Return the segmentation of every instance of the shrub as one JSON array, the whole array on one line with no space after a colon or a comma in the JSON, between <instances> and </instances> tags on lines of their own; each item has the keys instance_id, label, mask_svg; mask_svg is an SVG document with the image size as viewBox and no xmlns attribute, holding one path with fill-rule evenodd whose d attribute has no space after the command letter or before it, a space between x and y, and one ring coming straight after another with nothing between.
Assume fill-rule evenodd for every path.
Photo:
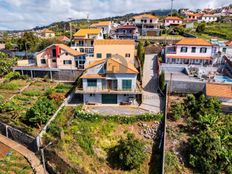
<instances>
[{"instance_id":1,"label":"shrub","mask_svg":"<svg viewBox=\"0 0 232 174\"><path fill-rule=\"evenodd\" d=\"M41 92L39 91L26 91L21 93L24 95L29 96L40 96L41 94Z\"/></svg>"},{"instance_id":2,"label":"shrub","mask_svg":"<svg viewBox=\"0 0 232 174\"><path fill-rule=\"evenodd\" d=\"M125 170L130 170L138 168L143 162L145 159L145 143L140 140L135 138L133 134L127 134L127 138L125 139L121 139L118 144L114 147L110 148L108 152L108 160L112 167L119 168Z\"/></svg>"},{"instance_id":3,"label":"shrub","mask_svg":"<svg viewBox=\"0 0 232 174\"><path fill-rule=\"evenodd\" d=\"M28 109L24 117L24 122L31 124L33 126L41 127L42 125L43 124L47 122L50 117L54 112L55 110L55 106L53 101L48 99L47 97L42 97L29 109Z\"/></svg>"},{"instance_id":4,"label":"shrub","mask_svg":"<svg viewBox=\"0 0 232 174\"><path fill-rule=\"evenodd\" d=\"M19 85L15 83L11 82L5 82L0 84L0 89L10 90L14 90L18 89Z\"/></svg>"},{"instance_id":5,"label":"shrub","mask_svg":"<svg viewBox=\"0 0 232 174\"><path fill-rule=\"evenodd\" d=\"M171 111L171 116L170 114L172 120L176 121L181 118L184 114L184 107L182 103L175 103L177 104L172 104Z\"/></svg>"},{"instance_id":6,"label":"shrub","mask_svg":"<svg viewBox=\"0 0 232 174\"><path fill-rule=\"evenodd\" d=\"M165 76L164 71L162 71L159 77L159 85L160 89L164 92L165 88Z\"/></svg>"},{"instance_id":7,"label":"shrub","mask_svg":"<svg viewBox=\"0 0 232 174\"><path fill-rule=\"evenodd\" d=\"M49 97L51 99L52 99L58 103L62 102L65 98L65 94L61 93L54 92L50 94Z\"/></svg>"},{"instance_id":8,"label":"shrub","mask_svg":"<svg viewBox=\"0 0 232 174\"><path fill-rule=\"evenodd\" d=\"M6 75L5 76L6 80L11 81L11 80L20 79L24 79L24 80L28 78L28 76L26 75L22 75L18 72L14 71L12 72L11 72Z\"/></svg>"}]
</instances>

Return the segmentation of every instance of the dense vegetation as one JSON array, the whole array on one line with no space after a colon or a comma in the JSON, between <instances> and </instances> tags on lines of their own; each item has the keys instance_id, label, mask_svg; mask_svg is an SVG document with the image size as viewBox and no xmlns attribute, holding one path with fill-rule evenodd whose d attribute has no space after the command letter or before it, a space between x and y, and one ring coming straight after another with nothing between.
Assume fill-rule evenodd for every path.
<instances>
[{"instance_id":1,"label":"dense vegetation","mask_svg":"<svg viewBox=\"0 0 232 174\"><path fill-rule=\"evenodd\" d=\"M16 64L17 60L17 58L9 58L7 54L0 52L0 77L2 77L12 71L11 68L12 66Z\"/></svg>"},{"instance_id":2,"label":"dense vegetation","mask_svg":"<svg viewBox=\"0 0 232 174\"><path fill-rule=\"evenodd\" d=\"M139 167L143 162L145 158L145 146L144 142L140 140L135 138L134 134L127 134L127 138L126 139L122 139L117 143L119 144L115 146L110 149L109 150L108 155L108 159L112 166L118 168L125 170L131 170Z\"/></svg>"},{"instance_id":3,"label":"dense vegetation","mask_svg":"<svg viewBox=\"0 0 232 174\"><path fill-rule=\"evenodd\" d=\"M232 150L232 134L231 136L232 129L232 115L226 115L222 113L221 108L221 104L217 99L213 98L207 99L203 94L197 97L193 95L188 95L184 101L184 103L179 103L173 106L171 110L172 119L176 120L184 116L188 119L188 131L191 135L187 145L186 154L188 154L187 160L189 165L197 170L201 173L210 173L214 174L221 173L232 173Z\"/></svg>"}]
</instances>

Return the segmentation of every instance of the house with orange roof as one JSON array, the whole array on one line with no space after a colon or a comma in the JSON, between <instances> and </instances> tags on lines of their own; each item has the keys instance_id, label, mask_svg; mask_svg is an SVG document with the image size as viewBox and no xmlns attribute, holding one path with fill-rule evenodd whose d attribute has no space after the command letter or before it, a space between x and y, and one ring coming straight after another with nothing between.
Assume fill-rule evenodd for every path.
<instances>
[{"instance_id":1,"label":"house with orange roof","mask_svg":"<svg viewBox=\"0 0 232 174\"><path fill-rule=\"evenodd\" d=\"M13 67L13 70L21 72L21 74L26 74L30 76L31 78L48 76L50 79L54 80L71 81L75 81L76 79L81 73L84 70L85 66L86 57L85 54L75 50L63 44L53 44L39 52L35 53L34 58L33 60L20 60L17 62L17 66Z\"/></svg>"},{"instance_id":2,"label":"house with orange roof","mask_svg":"<svg viewBox=\"0 0 232 174\"><path fill-rule=\"evenodd\" d=\"M225 102L232 103L232 85L230 84L214 83L206 83L206 85L205 92L207 97L215 97L219 99L220 101Z\"/></svg>"},{"instance_id":3,"label":"house with orange roof","mask_svg":"<svg viewBox=\"0 0 232 174\"><path fill-rule=\"evenodd\" d=\"M197 13L186 13L186 17L185 20L189 22L194 21L198 21L201 17L203 14Z\"/></svg>"},{"instance_id":4,"label":"house with orange roof","mask_svg":"<svg viewBox=\"0 0 232 174\"><path fill-rule=\"evenodd\" d=\"M77 88L76 91L77 94L83 94L83 99L85 104L89 104L93 105L98 104L137 104L136 100L136 96L141 94L141 91L137 84L137 77L138 71L133 64L127 61L125 57L118 55L113 55L109 58L102 58L95 61L86 66L86 69L82 76L81 75L83 89Z\"/></svg>"},{"instance_id":5,"label":"house with orange roof","mask_svg":"<svg viewBox=\"0 0 232 174\"><path fill-rule=\"evenodd\" d=\"M64 36L57 36L56 39L61 42L69 43L70 41L70 39L68 37Z\"/></svg>"},{"instance_id":6,"label":"house with orange roof","mask_svg":"<svg viewBox=\"0 0 232 174\"><path fill-rule=\"evenodd\" d=\"M54 38L55 36L55 32L49 29L46 28L41 31L41 36L45 38Z\"/></svg>"},{"instance_id":7,"label":"house with orange roof","mask_svg":"<svg viewBox=\"0 0 232 174\"><path fill-rule=\"evenodd\" d=\"M133 17L132 19L132 23L137 26L139 31L140 35L153 36L160 35L161 33L159 19L158 17L151 14L141 14L143 15L138 15Z\"/></svg>"},{"instance_id":8,"label":"house with orange roof","mask_svg":"<svg viewBox=\"0 0 232 174\"><path fill-rule=\"evenodd\" d=\"M164 26L175 26L182 25L183 24L183 20L181 18L174 16L167 16L164 21Z\"/></svg>"},{"instance_id":9,"label":"house with orange roof","mask_svg":"<svg viewBox=\"0 0 232 174\"><path fill-rule=\"evenodd\" d=\"M74 34L74 45L71 46L73 49L86 54L87 57L93 57L94 55L94 42L95 40L99 40L104 39L103 36L103 30L99 28L90 28L88 29L81 29Z\"/></svg>"},{"instance_id":10,"label":"house with orange roof","mask_svg":"<svg viewBox=\"0 0 232 174\"><path fill-rule=\"evenodd\" d=\"M125 57L126 60L132 63L134 63L135 55L135 41L133 40L127 40L111 39L107 39L105 40L95 40L94 45L94 57L95 59L99 59L104 58L102 59L110 58L114 55L117 54L121 56Z\"/></svg>"},{"instance_id":11,"label":"house with orange roof","mask_svg":"<svg viewBox=\"0 0 232 174\"><path fill-rule=\"evenodd\" d=\"M102 29L104 35L105 34L109 34L112 27L112 22L110 21L99 21L101 22L91 24L89 28L97 28Z\"/></svg>"},{"instance_id":12,"label":"house with orange roof","mask_svg":"<svg viewBox=\"0 0 232 174\"><path fill-rule=\"evenodd\" d=\"M203 39L199 38L184 38L178 42L174 45L165 47L165 63L174 64L200 64L198 65L210 64L212 61L214 55L213 54L213 45L209 42Z\"/></svg>"}]
</instances>

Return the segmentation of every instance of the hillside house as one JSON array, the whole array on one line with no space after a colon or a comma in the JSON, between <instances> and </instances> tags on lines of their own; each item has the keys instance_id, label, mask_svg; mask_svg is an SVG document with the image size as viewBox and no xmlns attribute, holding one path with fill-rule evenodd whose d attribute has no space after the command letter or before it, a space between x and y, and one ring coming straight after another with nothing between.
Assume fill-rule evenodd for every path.
<instances>
[{"instance_id":1,"label":"hillside house","mask_svg":"<svg viewBox=\"0 0 232 174\"><path fill-rule=\"evenodd\" d=\"M104 59L98 59L87 66L85 73L81 77L83 83L83 89L77 89L75 93L83 94L83 99L85 104L137 104L136 99L136 95L141 94L141 92L137 84L137 76L138 72L134 65L129 62L122 56L116 55L112 55L112 57Z\"/></svg>"},{"instance_id":2,"label":"hillside house","mask_svg":"<svg viewBox=\"0 0 232 174\"><path fill-rule=\"evenodd\" d=\"M218 19L218 17L214 15L210 14L206 14L202 15L199 19L199 22L207 22L205 23L212 22L216 22Z\"/></svg>"},{"instance_id":3,"label":"hillside house","mask_svg":"<svg viewBox=\"0 0 232 174\"><path fill-rule=\"evenodd\" d=\"M164 22L164 26L175 26L182 25L183 24L183 20L180 18L175 16L171 17L173 16L170 16L166 17Z\"/></svg>"},{"instance_id":4,"label":"hillside house","mask_svg":"<svg viewBox=\"0 0 232 174\"><path fill-rule=\"evenodd\" d=\"M135 55L135 41L133 40L111 40L107 39L109 40L96 40L94 43L94 58L99 59L103 58L104 59L111 58L112 56L117 54L121 56L125 57L125 59L133 64L134 63Z\"/></svg>"},{"instance_id":5,"label":"hillside house","mask_svg":"<svg viewBox=\"0 0 232 174\"><path fill-rule=\"evenodd\" d=\"M47 76L51 79L66 81L75 81L76 79L84 69L85 67L85 62L86 58L85 54L75 50L63 44L54 44L49 46L43 50L35 54L35 59L31 60L20 60L17 62L17 66L13 67L13 70L21 72L22 74L26 74L30 76L31 78L38 77L43 77Z\"/></svg>"},{"instance_id":6,"label":"hillside house","mask_svg":"<svg viewBox=\"0 0 232 174\"><path fill-rule=\"evenodd\" d=\"M151 36L156 36L161 34L159 19L158 17L151 14L141 14L143 15L134 16L132 19L133 24L136 25L139 31L140 35Z\"/></svg>"},{"instance_id":7,"label":"hillside house","mask_svg":"<svg viewBox=\"0 0 232 174\"><path fill-rule=\"evenodd\" d=\"M213 45L209 42L203 39L197 38L184 38L178 42L174 45L170 46L166 46L165 51L165 63L174 64L209 64L212 62L213 54L212 49L213 51Z\"/></svg>"},{"instance_id":8,"label":"hillside house","mask_svg":"<svg viewBox=\"0 0 232 174\"><path fill-rule=\"evenodd\" d=\"M52 30L45 28L47 29L43 29L41 32L41 37L46 38L54 38L55 36L55 32L52 31Z\"/></svg>"},{"instance_id":9,"label":"hillside house","mask_svg":"<svg viewBox=\"0 0 232 174\"><path fill-rule=\"evenodd\" d=\"M130 39L137 40L139 35L138 29L135 25L127 24L123 24L121 25L120 25L113 30L112 30L110 34L111 38L116 39Z\"/></svg>"},{"instance_id":10,"label":"hillside house","mask_svg":"<svg viewBox=\"0 0 232 174\"><path fill-rule=\"evenodd\" d=\"M91 26L90 24L90 28L97 28L102 29L103 34L108 35L109 34L112 27L111 28L112 24L111 21L100 21L100 22L92 24Z\"/></svg>"},{"instance_id":11,"label":"hillside house","mask_svg":"<svg viewBox=\"0 0 232 174\"><path fill-rule=\"evenodd\" d=\"M98 28L92 28L90 29L81 29L77 32L74 35L74 40L75 44L71 46L73 47L72 48L82 53L85 53L87 57L93 57L94 55L94 40L104 39L103 38L103 30Z\"/></svg>"}]
</instances>

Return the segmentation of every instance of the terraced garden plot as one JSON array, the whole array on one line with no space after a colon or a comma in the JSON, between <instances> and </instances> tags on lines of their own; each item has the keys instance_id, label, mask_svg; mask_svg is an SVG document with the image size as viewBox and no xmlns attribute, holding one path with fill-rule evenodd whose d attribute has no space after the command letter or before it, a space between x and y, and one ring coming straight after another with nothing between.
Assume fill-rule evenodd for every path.
<instances>
[{"instance_id":1,"label":"terraced garden plot","mask_svg":"<svg viewBox=\"0 0 232 174\"><path fill-rule=\"evenodd\" d=\"M151 158L153 143L152 139L147 139L140 133L145 129L139 125L142 123L150 127L154 126L157 121L136 121L132 123L124 124L116 120L104 119L96 119L90 120L82 118L75 118L73 117L75 109L74 107L64 107L50 127L49 132L46 136L46 140L49 141L56 142L57 138L60 137L55 145L55 142L51 148L55 150L58 154L60 156L72 166L75 167L81 168L84 172L89 174L98 173L109 174L107 173L116 174L126 174L148 173L151 169ZM107 154L109 149L117 144L120 139L126 137L127 133L133 133L137 139L141 140L145 143L146 149L146 157L143 163L140 168L129 171L123 171L118 169L114 169L109 166L107 159ZM160 163L157 160L156 163Z\"/></svg>"},{"instance_id":2,"label":"terraced garden plot","mask_svg":"<svg viewBox=\"0 0 232 174\"><path fill-rule=\"evenodd\" d=\"M1 143L0 144L0 173L3 174L32 174L33 172L32 168L31 167L25 158L20 154L11 149L7 146Z\"/></svg>"},{"instance_id":3,"label":"terraced garden plot","mask_svg":"<svg viewBox=\"0 0 232 174\"><path fill-rule=\"evenodd\" d=\"M4 97L7 101L8 100L14 95L18 93L19 93L19 92L22 88L27 86L30 82L25 80L14 80L9 82L3 83L4 82L0 83L0 95Z\"/></svg>"}]
</instances>

